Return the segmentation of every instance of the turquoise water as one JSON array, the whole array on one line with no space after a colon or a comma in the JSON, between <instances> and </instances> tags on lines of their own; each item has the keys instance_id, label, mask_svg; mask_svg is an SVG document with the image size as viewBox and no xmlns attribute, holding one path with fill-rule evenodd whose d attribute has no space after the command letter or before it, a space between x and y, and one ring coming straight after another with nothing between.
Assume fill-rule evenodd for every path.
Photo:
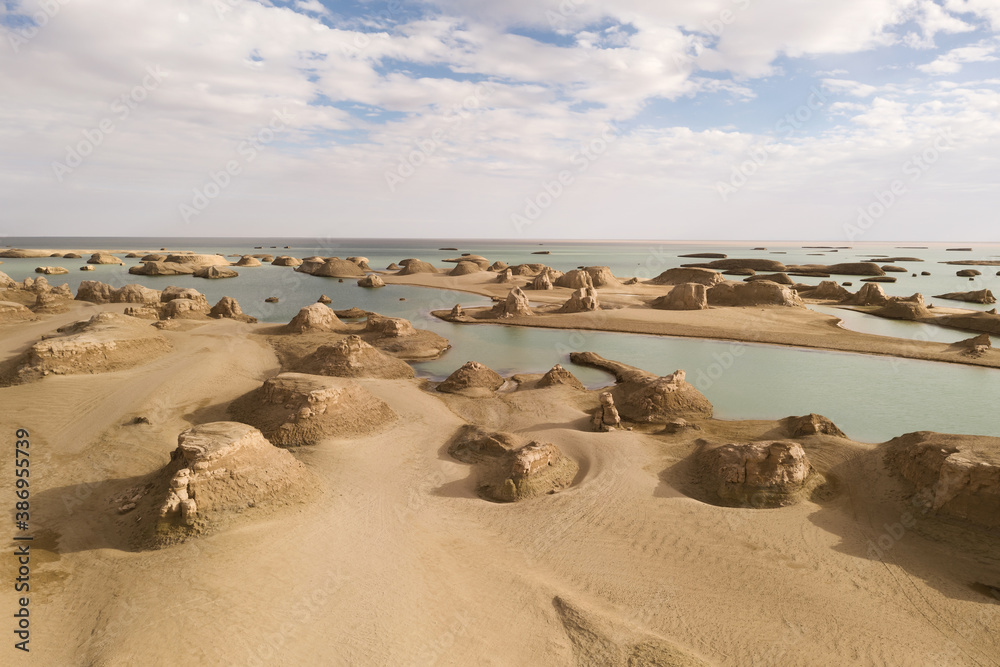
<instances>
[{"instance_id":1,"label":"turquoise water","mask_svg":"<svg viewBox=\"0 0 1000 667\"><path fill-rule=\"evenodd\" d=\"M100 280L117 286L136 282L159 289L172 285L197 288L213 303L223 296L236 297L244 311L266 322L287 322L301 308L327 293L336 309L355 307L406 318L449 339L454 347L438 360L413 364L420 376L442 379L466 361L477 360L504 374L545 371L557 362L567 366L592 388L613 381L600 371L570 364L569 352L587 350L664 375L681 367L714 404L719 418L777 418L816 411L829 417L855 439L877 442L914 430L1000 435L994 407L1000 394L1000 372L993 369L861 355L705 340L487 325L451 324L430 316L430 310L488 304L488 299L466 293L406 286L391 286L374 290L356 287L355 281L313 277L285 267L238 268L239 279L209 281L188 276L155 277L131 276L126 266L96 266L92 273L77 270L86 260L50 259L4 259L0 269L18 281L31 275L36 265L59 265L71 270L69 275L48 277L53 284L67 282L75 292L81 280ZM375 269L407 257L418 257L442 266L441 259L469 252L512 263L540 261L563 271L583 265L609 265L618 276L651 277L672 266L705 260L681 258L677 255L697 251L725 252L732 257L769 257L787 263L859 261L873 254L912 255L929 261L903 265L915 272L930 270L936 275L920 278L900 273L900 283L884 286L888 293L902 295L988 288L1000 293L999 267L977 267L986 275L972 282L953 276L958 267L935 263L949 259L998 258L999 246L981 246L972 253L951 253L942 246L923 250L896 249L890 246L869 246L811 257L818 251L789 244L767 244L768 251L750 251L755 244L579 243L544 243L417 241L257 241L238 245L232 240L214 242L136 239L6 239L4 243L16 247L109 247L157 250L161 247L227 254L265 252L303 257L311 255L366 256ZM922 326L833 309L849 329L914 338ZM943 342L968 338L967 334L936 328L928 339ZM263 303L267 296L279 296L278 304ZM835 277L838 281L852 280L860 287L859 277ZM293 246L256 250L255 245ZM550 255L531 255L540 248L552 251ZM460 251L439 251L442 246L458 247Z\"/></svg>"}]
</instances>

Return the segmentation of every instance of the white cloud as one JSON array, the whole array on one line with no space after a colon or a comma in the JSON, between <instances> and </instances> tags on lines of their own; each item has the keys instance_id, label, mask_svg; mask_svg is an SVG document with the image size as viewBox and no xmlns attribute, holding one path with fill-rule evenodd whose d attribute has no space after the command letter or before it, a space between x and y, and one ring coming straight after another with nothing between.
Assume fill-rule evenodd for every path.
<instances>
[{"instance_id":1,"label":"white cloud","mask_svg":"<svg viewBox=\"0 0 1000 667\"><path fill-rule=\"evenodd\" d=\"M995 44L980 43L976 45L956 48L928 63L917 66L917 69L925 73L935 75L954 74L959 72L964 64L978 62L989 62L999 60L994 54L998 50Z\"/></svg>"}]
</instances>

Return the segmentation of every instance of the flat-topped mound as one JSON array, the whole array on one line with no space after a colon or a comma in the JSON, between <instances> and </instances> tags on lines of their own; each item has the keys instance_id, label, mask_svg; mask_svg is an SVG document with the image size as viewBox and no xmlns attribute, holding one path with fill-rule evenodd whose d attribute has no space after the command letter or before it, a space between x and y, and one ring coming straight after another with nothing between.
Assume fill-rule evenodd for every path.
<instances>
[{"instance_id":1,"label":"flat-topped mound","mask_svg":"<svg viewBox=\"0 0 1000 667\"><path fill-rule=\"evenodd\" d=\"M133 542L138 547L161 547L268 515L281 506L303 502L314 492L317 481L307 468L288 452L269 443L255 427L235 422L213 422L187 429L178 436L178 447L171 453L169 463L143 485L126 491L114 499L117 511L122 514L121 523L134 531Z\"/></svg>"},{"instance_id":2,"label":"flat-topped mound","mask_svg":"<svg viewBox=\"0 0 1000 667\"><path fill-rule=\"evenodd\" d=\"M17 378L21 381L29 381L51 374L72 374L101 373L121 370L144 364L170 350L171 346L157 330L142 320L111 312L103 312L95 315L88 320L59 328L59 334L36 343L26 352L17 370Z\"/></svg>"},{"instance_id":3,"label":"flat-topped mound","mask_svg":"<svg viewBox=\"0 0 1000 667\"><path fill-rule=\"evenodd\" d=\"M963 520L992 529L1000 528L1000 438L993 437L944 434L926 431L905 434L881 445L886 465L909 483L915 503L933 513Z\"/></svg>"},{"instance_id":4,"label":"flat-topped mound","mask_svg":"<svg viewBox=\"0 0 1000 667\"><path fill-rule=\"evenodd\" d=\"M689 268L674 268L668 269L656 277L647 281L646 284L661 285L680 285L690 283L700 284L706 286L711 286L723 282L725 279L722 274L715 270L707 268L687 267Z\"/></svg>"},{"instance_id":5,"label":"flat-topped mound","mask_svg":"<svg viewBox=\"0 0 1000 667\"><path fill-rule=\"evenodd\" d=\"M229 408L230 415L236 420L257 427L271 443L282 446L312 445L326 438L355 436L378 431L398 418L389 406L354 381L341 378L300 373L282 373L268 380L259 388L234 401Z\"/></svg>"},{"instance_id":6,"label":"flat-topped mound","mask_svg":"<svg viewBox=\"0 0 1000 667\"><path fill-rule=\"evenodd\" d=\"M759 280L754 282L734 282L728 281L715 285L707 290L706 295L708 304L713 306L736 307L769 306L794 307L804 307L804 304L795 290L788 286L778 284L768 280Z\"/></svg>"}]
</instances>

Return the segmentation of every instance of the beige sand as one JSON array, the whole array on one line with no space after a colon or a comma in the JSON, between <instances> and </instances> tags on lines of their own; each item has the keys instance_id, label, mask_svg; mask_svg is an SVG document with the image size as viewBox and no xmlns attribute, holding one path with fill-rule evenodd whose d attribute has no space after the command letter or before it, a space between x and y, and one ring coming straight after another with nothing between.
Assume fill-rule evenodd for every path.
<instances>
[{"instance_id":1,"label":"beige sand","mask_svg":"<svg viewBox=\"0 0 1000 667\"><path fill-rule=\"evenodd\" d=\"M668 436L643 431L587 432L596 394L560 386L475 399L426 391L420 380L358 380L401 417L383 432L349 439L333 438L293 452L321 481L317 499L258 522L158 551L129 552L109 500L134 479L163 467L180 431L193 424L225 419L227 404L278 372L278 359L250 324L214 320L185 331L163 331L173 350L139 368L92 376L46 377L33 384L1 388L0 428L10 442L16 427L31 431L34 534L32 586L32 665L562 665L627 664L628 657L647 656L632 664L803 665L990 665L1000 663L1000 605L982 584L1000 586L996 539L924 519L898 535L895 527L906 510L894 481L866 457L873 446L823 436L801 439L815 467L836 485L828 497L765 511L716 507L685 495L694 438L732 440L773 437L777 422L700 422L703 430ZM580 475L571 489L511 505L478 499L470 466L449 459L445 446L457 428L468 422L553 443L580 464ZM0 328L0 357L11 357L47 330L105 309L121 312L124 305L77 304L73 312ZM13 456L0 457L3 496L9 499ZM12 580L12 558L0 560L0 578ZM886 536L890 544L877 554L868 545ZM152 424L123 425L140 414Z\"/></svg>"}]
</instances>

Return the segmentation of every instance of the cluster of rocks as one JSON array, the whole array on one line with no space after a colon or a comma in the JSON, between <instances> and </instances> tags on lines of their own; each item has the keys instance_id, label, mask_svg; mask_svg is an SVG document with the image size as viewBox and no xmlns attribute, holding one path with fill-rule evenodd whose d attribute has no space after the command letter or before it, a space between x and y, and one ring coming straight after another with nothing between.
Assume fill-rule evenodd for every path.
<instances>
[{"instance_id":1,"label":"cluster of rocks","mask_svg":"<svg viewBox=\"0 0 1000 667\"><path fill-rule=\"evenodd\" d=\"M135 304L124 312L128 315L139 318L164 320L177 319L191 319L226 318L254 324L257 319L243 313L237 301L231 297L222 297L214 306L210 306L206 296L192 288L169 286L160 291L137 284L131 284L116 288L105 283L90 280L82 281L77 291L76 300L99 304L116 303Z\"/></svg>"}]
</instances>

